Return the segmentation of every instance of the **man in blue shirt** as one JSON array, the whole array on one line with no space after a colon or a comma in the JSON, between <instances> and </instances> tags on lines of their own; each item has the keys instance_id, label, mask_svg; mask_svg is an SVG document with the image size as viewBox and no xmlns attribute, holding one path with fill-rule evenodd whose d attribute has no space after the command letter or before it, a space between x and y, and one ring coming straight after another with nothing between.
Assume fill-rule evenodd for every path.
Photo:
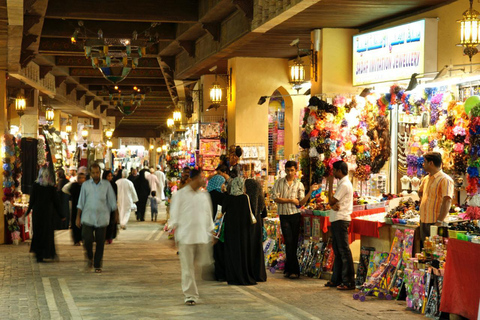
<instances>
[{"instance_id":1,"label":"man in blue shirt","mask_svg":"<svg viewBox=\"0 0 480 320\"><path fill-rule=\"evenodd\" d=\"M115 211L115 218L118 222L118 214L116 197L113 189L109 181L100 179L101 170L98 164L96 163L91 165L90 170L90 175L91 179L83 183L80 194L77 207L78 211L76 223L78 227L82 226L82 236L87 258L87 268L90 269L93 265L96 273L101 273L102 263L106 232L106 228L109 224L110 220L110 212ZM93 253L93 246L94 236L96 244L95 257Z\"/></svg>"}]
</instances>

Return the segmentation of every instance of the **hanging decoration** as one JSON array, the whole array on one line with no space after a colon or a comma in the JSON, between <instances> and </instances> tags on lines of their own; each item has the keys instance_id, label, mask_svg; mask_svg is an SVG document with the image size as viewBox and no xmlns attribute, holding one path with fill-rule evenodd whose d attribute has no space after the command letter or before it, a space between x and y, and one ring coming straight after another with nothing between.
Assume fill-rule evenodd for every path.
<instances>
[{"instance_id":1,"label":"hanging decoration","mask_svg":"<svg viewBox=\"0 0 480 320\"><path fill-rule=\"evenodd\" d=\"M390 156L388 109L389 99L382 105L382 100L372 95L366 98L357 96L350 100L340 96L336 97L331 104L321 100L317 97L312 97L309 102L309 106L304 110L303 129L300 146L308 152L309 161L301 160L303 172L311 172L313 182L319 182L324 177L330 175L334 162L342 159L347 162L357 178L362 181L368 180L372 173L379 173Z\"/></svg>"},{"instance_id":2,"label":"hanging decoration","mask_svg":"<svg viewBox=\"0 0 480 320\"><path fill-rule=\"evenodd\" d=\"M155 30L159 23L153 23L145 30L141 32L133 31L131 37L125 38L112 38L104 37L103 30L93 31L87 29L83 21L79 21L71 38L72 44L76 44L83 49L86 57L91 59L92 67L99 70L105 78L112 83L116 84L124 80L130 73L134 69L139 66L139 59L146 56L148 48L158 43L160 39L159 33Z\"/></svg>"},{"instance_id":3,"label":"hanging decoration","mask_svg":"<svg viewBox=\"0 0 480 320\"><path fill-rule=\"evenodd\" d=\"M145 94L132 94L129 96L122 96L120 92L116 94L110 94L109 96L110 100L117 109L123 114L127 116L132 115L145 99Z\"/></svg>"}]
</instances>

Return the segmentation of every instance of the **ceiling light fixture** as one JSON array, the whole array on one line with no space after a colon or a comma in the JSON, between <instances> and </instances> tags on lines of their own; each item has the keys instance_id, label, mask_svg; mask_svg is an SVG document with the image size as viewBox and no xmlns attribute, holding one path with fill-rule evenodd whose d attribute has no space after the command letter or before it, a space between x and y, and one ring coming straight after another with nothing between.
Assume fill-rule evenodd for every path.
<instances>
[{"instance_id":1,"label":"ceiling light fixture","mask_svg":"<svg viewBox=\"0 0 480 320\"><path fill-rule=\"evenodd\" d=\"M24 115L26 108L26 102L25 97L21 94L19 93L16 98L15 101L15 109L20 118L21 117Z\"/></svg>"}]
</instances>

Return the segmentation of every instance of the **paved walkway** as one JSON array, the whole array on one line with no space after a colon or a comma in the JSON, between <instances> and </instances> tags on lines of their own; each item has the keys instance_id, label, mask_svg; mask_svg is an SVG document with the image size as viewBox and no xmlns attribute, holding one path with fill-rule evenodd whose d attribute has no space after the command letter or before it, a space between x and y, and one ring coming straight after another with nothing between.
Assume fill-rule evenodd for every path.
<instances>
[{"instance_id":1,"label":"paved walkway","mask_svg":"<svg viewBox=\"0 0 480 320\"><path fill-rule=\"evenodd\" d=\"M351 292L341 292L323 287L325 281L306 278L295 280L284 279L280 273L269 275L268 281L255 286L243 287L214 282L202 282L199 287L201 300L195 307L184 306L180 283L180 267L173 241L167 239L162 222L138 222L131 220L127 230L121 232L112 245L106 245L103 274L85 272L83 248L72 245L69 231L64 230L56 232L56 241L60 262L37 263L29 252L28 242L17 246L7 245L0 246L0 319L153 319L366 319L426 319L406 309L404 302L380 301L372 297L365 302L353 301Z\"/></svg>"}]
</instances>

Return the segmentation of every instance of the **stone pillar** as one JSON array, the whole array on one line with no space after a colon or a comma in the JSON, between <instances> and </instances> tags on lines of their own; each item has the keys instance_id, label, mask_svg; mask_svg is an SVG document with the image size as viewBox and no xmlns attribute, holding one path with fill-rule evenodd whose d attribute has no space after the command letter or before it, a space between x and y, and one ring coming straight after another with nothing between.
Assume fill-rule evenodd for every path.
<instances>
[{"instance_id":1,"label":"stone pillar","mask_svg":"<svg viewBox=\"0 0 480 320\"><path fill-rule=\"evenodd\" d=\"M8 124L7 114L6 85L6 71L0 71L0 129L0 133L2 136L2 142L3 140L3 134L9 131ZM5 230L6 226L5 225L4 210L3 201L0 201L0 244L4 243L5 234ZM2 187L0 194L3 199L3 162L0 168L0 183ZM1 146L3 150L3 141ZM3 159L3 155L1 158Z\"/></svg>"}]
</instances>

